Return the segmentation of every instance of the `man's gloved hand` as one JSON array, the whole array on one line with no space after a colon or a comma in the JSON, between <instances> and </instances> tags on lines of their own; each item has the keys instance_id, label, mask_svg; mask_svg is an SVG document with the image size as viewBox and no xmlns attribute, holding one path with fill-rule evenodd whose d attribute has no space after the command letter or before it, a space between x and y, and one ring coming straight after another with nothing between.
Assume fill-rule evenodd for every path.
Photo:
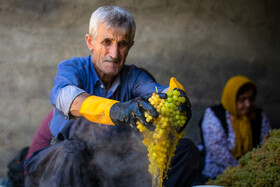
<instances>
[{"instance_id":1,"label":"man's gloved hand","mask_svg":"<svg viewBox=\"0 0 280 187\"><path fill-rule=\"evenodd\" d=\"M186 112L187 118L186 123L181 127L177 127L176 131L179 133L183 131L191 118L192 117L191 104L188 97L186 95L184 91L176 88L174 89L177 90L180 92L180 97L185 97L186 101L185 99L185 102L180 104L179 107L179 111L182 112Z\"/></svg>"},{"instance_id":2,"label":"man's gloved hand","mask_svg":"<svg viewBox=\"0 0 280 187\"><path fill-rule=\"evenodd\" d=\"M128 125L132 127L137 129L137 125L136 122L138 121L144 125L147 128L152 131L155 129L155 128L151 122L147 122L145 117L144 114L145 111L150 115L155 118L157 118L159 114L158 113L154 107L150 104L148 100L151 96L152 95L147 95L147 96L136 98L132 100L125 102L120 102L116 103L111 107L109 115L112 121L115 125ZM160 98L164 99L168 96L164 93L159 93Z\"/></svg>"},{"instance_id":3,"label":"man's gloved hand","mask_svg":"<svg viewBox=\"0 0 280 187\"><path fill-rule=\"evenodd\" d=\"M173 77L170 79L169 88L168 90L178 90L180 92L180 96L185 98L186 99L185 102L180 104L179 107L179 111L182 112L186 112L187 118L186 123L181 127L177 127L176 130L179 133L181 133L185 128L191 118L192 114L191 108L191 104L188 97L187 97L185 89L176 79L176 78Z\"/></svg>"},{"instance_id":4,"label":"man's gloved hand","mask_svg":"<svg viewBox=\"0 0 280 187\"><path fill-rule=\"evenodd\" d=\"M138 120L150 130L154 130L154 126L150 123L146 122L146 119L144 115L145 111L153 117L158 117L158 113L154 107L150 104L148 100L152 94L146 96L137 98L126 102L121 102L114 100L96 96L92 95L84 100L79 111L86 119L92 122L103 124L112 125L128 125L136 128L136 121ZM164 99L168 96L164 93L159 93L160 98Z\"/></svg>"}]
</instances>

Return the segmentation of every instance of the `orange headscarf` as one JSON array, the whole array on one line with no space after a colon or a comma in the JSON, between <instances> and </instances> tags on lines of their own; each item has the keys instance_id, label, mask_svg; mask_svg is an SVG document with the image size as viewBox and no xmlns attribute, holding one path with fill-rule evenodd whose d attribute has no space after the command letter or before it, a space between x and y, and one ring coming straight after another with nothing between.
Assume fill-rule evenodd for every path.
<instances>
[{"instance_id":1,"label":"orange headscarf","mask_svg":"<svg viewBox=\"0 0 280 187\"><path fill-rule=\"evenodd\" d=\"M232 124L235 134L235 144L236 144L232 152L235 158L239 158L245 154L249 151L252 150L252 132L251 128L250 119L246 116L238 116L237 113L237 109L236 104L237 100L237 94L240 88L244 85L248 83L254 84L251 80L244 76L239 75L233 77L229 79L224 88L222 95L221 102L223 106L233 117Z\"/></svg>"}]
</instances>

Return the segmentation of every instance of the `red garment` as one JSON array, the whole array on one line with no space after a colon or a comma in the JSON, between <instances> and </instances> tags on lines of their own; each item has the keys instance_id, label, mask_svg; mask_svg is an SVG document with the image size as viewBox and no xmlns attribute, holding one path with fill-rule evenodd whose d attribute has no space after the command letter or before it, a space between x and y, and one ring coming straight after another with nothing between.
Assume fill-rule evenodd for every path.
<instances>
[{"instance_id":1,"label":"red garment","mask_svg":"<svg viewBox=\"0 0 280 187\"><path fill-rule=\"evenodd\" d=\"M29 148L28 155L27 153L26 159L28 159L32 154L34 152L38 150L46 147L49 145L49 141L51 137L51 132L49 128L49 123L53 116L53 108L45 117L37 129L33 137L32 142Z\"/></svg>"}]
</instances>

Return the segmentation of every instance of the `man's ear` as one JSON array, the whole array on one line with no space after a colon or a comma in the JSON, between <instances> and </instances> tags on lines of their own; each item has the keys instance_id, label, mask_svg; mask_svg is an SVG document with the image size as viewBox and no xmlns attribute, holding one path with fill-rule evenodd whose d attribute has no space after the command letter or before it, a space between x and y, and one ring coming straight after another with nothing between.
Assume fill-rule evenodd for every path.
<instances>
[{"instance_id":1,"label":"man's ear","mask_svg":"<svg viewBox=\"0 0 280 187\"><path fill-rule=\"evenodd\" d=\"M133 46L134 42L133 40L130 45L129 49Z\"/></svg>"},{"instance_id":2,"label":"man's ear","mask_svg":"<svg viewBox=\"0 0 280 187\"><path fill-rule=\"evenodd\" d=\"M86 33L85 38L87 45L88 48L91 52L93 49L93 41L92 37L88 34L87 35Z\"/></svg>"}]
</instances>

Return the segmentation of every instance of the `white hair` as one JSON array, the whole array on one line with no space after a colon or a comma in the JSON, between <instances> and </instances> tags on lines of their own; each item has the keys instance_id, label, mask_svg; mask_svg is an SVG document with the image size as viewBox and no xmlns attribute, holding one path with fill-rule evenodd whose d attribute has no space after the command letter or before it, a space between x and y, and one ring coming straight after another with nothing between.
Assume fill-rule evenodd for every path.
<instances>
[{"instance_id":1,"label":"white hair","mask_svg":"<svg viewBox=\"0 0 280 187\"><path fill-rule=\"evenodd\" d=\"M121 29L127 33L129 37L130 43L133 42L135 33L136 26L135 23L133 16L125 9L117 6L104 6L100 7L92 13L89 24L89 34L95 39L97 35L97 32L99 24L102 23L104 24L106 28L116 28Z\"/></svg>"}]
</instances>

